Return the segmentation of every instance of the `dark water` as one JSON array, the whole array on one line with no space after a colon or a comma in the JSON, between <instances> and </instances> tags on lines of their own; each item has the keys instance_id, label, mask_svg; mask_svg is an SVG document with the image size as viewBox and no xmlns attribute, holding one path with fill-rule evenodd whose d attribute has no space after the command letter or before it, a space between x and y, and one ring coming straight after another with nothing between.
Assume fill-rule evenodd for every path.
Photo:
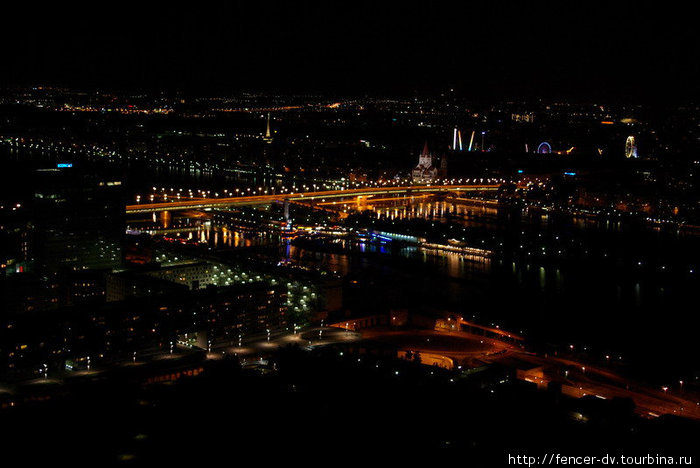
<instances>
[{"instance_id":1,"label":"dark water","mask_svg":"<svg viewBox=\"0 0 700 468\"><path fill-rule=\"evenodd\" d=\"M687 378L698 368L695 322L697 311L698 269L699 259L698 238L679 235L672 231L660 232L619 220L598 220L543 216L539 213L500 213L494 218L490 208L478 219L458 220L478 232L488 247L498 252L492 261L484 263L467 261L454 254L431 255L414 248L349 244L338 251L337 245L291 247L287 255L301 262L334 270L370 284L365 292L372 293L373 301L358 301L356 307L432 308L453 311L482 322L525 333L531 340L566 347L572 343L590 359L605 362L616 361L654 381L664 382L673 378ZM455 222L440 216L433 216L435 222Z\"/></svg>"},{"instance_id":2,"label":"dark water","mask_svg":"<svg viewBox=\"0 0 700 468\"><path fill-rule=\"evenodd\" d=\"M672 378L690 380L690 374L698 367L694 327L700 258L697 237L682 235L672 230L655 230L623 218L579 218L511 207L457 205L434 199L407 200L400 199L362 208L373 210L377 218L400 230L405 229L407 220L423 219L434 229L444 228L464 237L472 245L493 250L496 255L488 261L474 262L452 253L428 253L414 246L390 243L377 245L329 238L287 243L275 234L231 231L220 227L205 226L181 236L204 241L215 248L262 248L269 255L311 267L335 271L348 278L347 304L358 314L370 314L393 308L448 310L484 323L523 333L537 343L568 347L571 343L591 360L620 362L655 381L664 382Z\"/></svg>"}]
</instances>

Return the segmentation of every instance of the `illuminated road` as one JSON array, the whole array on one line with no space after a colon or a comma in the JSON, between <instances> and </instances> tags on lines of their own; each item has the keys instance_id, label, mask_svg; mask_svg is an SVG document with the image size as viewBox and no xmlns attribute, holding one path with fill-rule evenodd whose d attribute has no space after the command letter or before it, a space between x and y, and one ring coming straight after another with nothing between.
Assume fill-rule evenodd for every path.
<instances>
[{"instance_id":1,"label":"illuminated road","mask_svg":"<svg viewBox=\"0 0 700 468\"><path fill-rule=\"evenodd\" d=\"M637 414L647 417L653 417L665 414L673 414L700 420L700 406L697 401L698 395L691 391L681 394L677 392L669 393L659 388L654 388L631 380L603 367L586 364L569 359L552 356L541 357L530 354L521 353L518 357L533 364L552 369L569 369L566 378L544 377L544 384L553 379L562 383L562 393L575 398L591 395L606 399L617 398L631 398L635 402Z\"/></svg>"},{"instance_id":2,"label":"illuminated road","mask_svg":"<svg viewBox=\"0 0 700 468\"><path fill-rule=\"evenodd\" d=\"M456 192L495 191L499 190L500 184L470 184L466 185L426 185L402 186L372 187L353 189L298 193L290 193L244 196L224 198L201 198L192 200L131 205L126 206L126 214L147 213L162 211L170 211L190 209L204 209L229 206L245 206L265 204L283 200L296 201L311 201L319 199L323 202L328 198L337 198L394 194Z\"/></svg>"},{"instance_id":3,"label":"illuminated road","mask_svg":"<svg viewBox=\"0 0 700 468\"><path fill-rule=\"evenodd\" d=\"M700 405L698 401L698 395L691 391L680 392L671 392L641 384L624 377L606 368L583 363L567 358L548 355L542 356L525 351L519 344L509 343L462 331L447 331L375 328L362 330L362 338L387 343L402 349L422 353L438 354L451 359L457 364L468 367L476 367L492 363L500 363L511 367L520 363L529 367L543 369L538 375L525 376L525 379L543 388L551 381L561 382L563 394L575 398L586 396L595 396L602 399L623 398L631 398L635 404L637 413L645 417L654 417L664 414L673 414L700 420Z\"/></svg>"},{"instance_id":4,"label":"illuminated road","mask_svg":"<svg viewBox=\"0 0 700 468\"><path fill-rule=\"evenodd\" d=\"M363 339L376 341L396 346L398 349L426 354L441 355L469 367L477 367L483 363L477 361L495 354L501 354L510 350L514 350L516 347L498 340L463 332L453 332L429 330L405 329L369 328L361 331Z\"/></svg>"},{"instance_id":5,"label":"illuminated road","mask_svg":"<svg viewBox=\"0 0 700 468\"><path fill-rule=\"evenodd\" d=\"M272 331L267 339L267 334L263 333L247 337L242 341L241 346L236 346L234 341L223 341L212 345L210 351L210 357L215 357L217 353L228 354L234 354L242 358L259 358L269 355L280 347L292 344L297 344L305 347L330 345L355 341L361 339L361 334L352 331L326 327L305 328L297 333L284 330Z\"/></svg>"}]
</instances>

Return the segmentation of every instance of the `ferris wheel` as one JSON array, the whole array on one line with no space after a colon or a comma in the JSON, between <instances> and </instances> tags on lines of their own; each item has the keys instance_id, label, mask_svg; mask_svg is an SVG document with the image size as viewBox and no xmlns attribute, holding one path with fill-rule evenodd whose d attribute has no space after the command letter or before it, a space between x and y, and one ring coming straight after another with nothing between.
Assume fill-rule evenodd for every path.
<instances>
[{"instance_id":1,"label":"ferris wheel","mask_svg":"<svg viewBox=\"0 0 700 468\"><path fill-rule=\"evenodd\" d=\"M538 147L536 152L539 154L548 154L552 153L552 148L549 142L545 141L541 143L540 143Z\"/></svg>"},{"instance_id":2,"label":"ferris wheel","mask_svg":"<svg viewBox=\"0 0 700 468\"><path fill-rule=\"evenodd\" d=\"M625 155L627 159L634 158L638 158L638 152L636 138L633 136L628 136L626 140L625 147Z\"/></svg>"}]
</instances>

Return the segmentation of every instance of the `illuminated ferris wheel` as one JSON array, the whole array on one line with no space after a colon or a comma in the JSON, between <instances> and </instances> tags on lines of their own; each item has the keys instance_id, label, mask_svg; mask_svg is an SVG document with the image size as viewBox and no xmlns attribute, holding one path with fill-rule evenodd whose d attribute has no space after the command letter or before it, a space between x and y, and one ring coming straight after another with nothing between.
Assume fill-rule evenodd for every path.
<instances>
[{"instance_id":1,"label":"illuminated ferris wheel","mask_svg":"<svg viewBox=\"0 0 700 468\"><path fill-rule=\"evenodd\" d=\"M552 148L549 142L545 141L541 143L540 143L538 147L536 152L539 154L548 154L552 153Z\"/></svg>"},{"instance_id":2,"label":"illuminated ferris wheel","mask_svg":"<svg viewBox=\"0 0 700 468\"><path fill-rule=\"evenodd\" d=\"M634 158L638 158L638 154L636 138L633 136L628 136L626 140L625 147L625 155L627 159Z\"/></svg>"}]
</instances>

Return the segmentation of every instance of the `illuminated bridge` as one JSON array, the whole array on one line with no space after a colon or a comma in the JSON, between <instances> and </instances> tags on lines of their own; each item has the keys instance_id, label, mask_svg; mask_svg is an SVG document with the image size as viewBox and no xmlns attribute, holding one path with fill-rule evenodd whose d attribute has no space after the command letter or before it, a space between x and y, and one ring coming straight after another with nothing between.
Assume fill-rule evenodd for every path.
<instances>
[{"instance_id":1,"label":"illuminated bridge","mask_svg":"<svg viewBox=\"0 0 700 468\"><path fill-rule=\"evenodd\" d=\"M285 200L294 201L325 201L325 199L398 194L432 193L497 191L501 184L472 184L468 185L428 185L372 187L352 189L314 192L245 196L222 198L202 198L193 200L132 205L126 207L126 214L147 213L159 211L169 211L195 209L206 209L233 206L241 206L262 205Z\"/></svg>"}]
</instances>

